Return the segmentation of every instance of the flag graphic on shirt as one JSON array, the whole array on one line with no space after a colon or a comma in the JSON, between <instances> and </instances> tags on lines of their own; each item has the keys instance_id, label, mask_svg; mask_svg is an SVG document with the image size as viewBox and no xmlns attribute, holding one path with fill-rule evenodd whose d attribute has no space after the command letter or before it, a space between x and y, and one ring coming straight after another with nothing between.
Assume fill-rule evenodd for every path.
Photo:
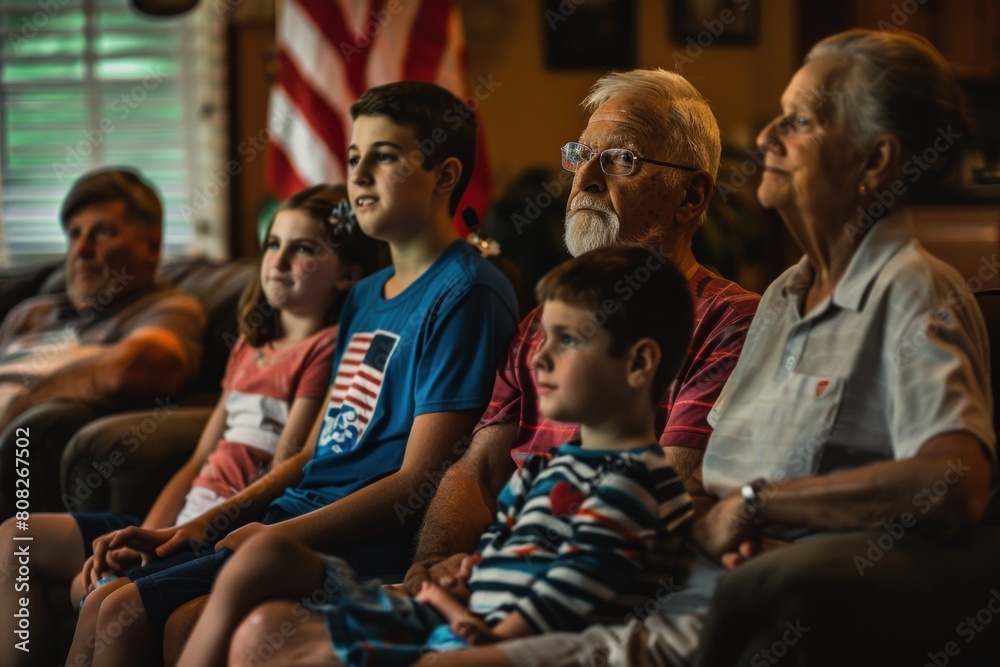
<instances>
[{"instance_id":1,"label":"flag graphic on shirt","mask_svg":"<svg viewBox=\"0 0 1000 667\"><path fill-rule=\"evenodd\" d=\"M452 0L282 0L277 30L278 76L270 96L267 182L281 200L316 183L337 183L346 181L346 159L352 122L348 108L369 87L404 80L430 81L447 89L476 109L493 87L478 86L473 96L466 80L466 55L464 29L460 13ZM472 205L482 218L490 198L492 177L480 122L477 159L472 178L458 210ZM462 234L464 225L456 215L456 227ZM453 128L446 113L444 131Z\"/></svg>"},{"instance_id":2,"label":"flag graphic on shirt","mask_svg":"<svg viewBox=\"0 0 1000 667\"><path fill-rule=\"evenodd\" d=\"M333 452L342 453L356 448L373 416L381 391L386 368L399 339L398 335L389 332L378 331L353 334L338 367L334 382L332 395L328 406L318 444L320 448L330 448Z\"/></svg>"}]
</instances>

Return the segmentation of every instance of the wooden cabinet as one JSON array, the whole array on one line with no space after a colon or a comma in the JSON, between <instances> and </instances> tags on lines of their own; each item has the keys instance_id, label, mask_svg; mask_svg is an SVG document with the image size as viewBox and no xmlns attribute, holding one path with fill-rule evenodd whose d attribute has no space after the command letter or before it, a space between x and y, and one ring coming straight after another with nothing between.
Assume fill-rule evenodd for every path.
<instances>
[{"instance_id":1,"label":"wooden cabinet","mask_svg":"<svg viewBox=\"0 0 1000 667\"><path fill-rule=\"evenodd\" d=\"M884 30L904 29L918 33L928 38L954 66L959 76L974 79L1000 78L1000 3L993 0L865 0L853 0L853 26Z\"/></svg>"},{"instance_id":2,"label":"wooden cabinet","mask_svg":"<svg viewBox=\"0 0 1000 667\"><path fill-rule=\"evenodd\" d=\"M954 266L973 291L990 288L1000 288L1000 206L1000 202L962 205L928 205L912 207L918 236L923 245L933 254Z\"/></svg>"}]
</instances>

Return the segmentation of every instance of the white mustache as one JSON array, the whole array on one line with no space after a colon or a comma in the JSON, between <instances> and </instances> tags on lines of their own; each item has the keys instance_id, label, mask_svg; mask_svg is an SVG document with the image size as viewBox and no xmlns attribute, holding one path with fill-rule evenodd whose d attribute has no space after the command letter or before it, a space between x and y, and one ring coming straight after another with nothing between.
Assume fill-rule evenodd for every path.
<instances>
[{"instance_id":1,"label":"white mustache","mask_svg":"<svg viewBox=\"0 0 1000 667\"><path fill-rule=\"evenodd\" d=\"M569 212L573 213L582 208L591 209L610 215L614 215L614 211L604 202L585 194L580 194L574 199L569 208Z\"/></svg>"}]
</instances>

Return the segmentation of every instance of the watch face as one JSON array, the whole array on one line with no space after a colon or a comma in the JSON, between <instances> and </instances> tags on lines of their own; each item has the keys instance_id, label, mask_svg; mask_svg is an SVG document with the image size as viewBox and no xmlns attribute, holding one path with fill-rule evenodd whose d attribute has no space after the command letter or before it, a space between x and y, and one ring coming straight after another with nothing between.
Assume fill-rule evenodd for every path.
<instances>
[{"instance_id":1,"label":"watch face","mask_svg":"<svg viewBox=\"0 0 1000 667\"><path fill-rule=\"evenodd\" d=\"M762 479L758 479L741 487L741 494L743 498L744 505L749 509L755 511L760 507L760 501L759 494L766 484L766 480Z\"/></svg>"}]
</instances>

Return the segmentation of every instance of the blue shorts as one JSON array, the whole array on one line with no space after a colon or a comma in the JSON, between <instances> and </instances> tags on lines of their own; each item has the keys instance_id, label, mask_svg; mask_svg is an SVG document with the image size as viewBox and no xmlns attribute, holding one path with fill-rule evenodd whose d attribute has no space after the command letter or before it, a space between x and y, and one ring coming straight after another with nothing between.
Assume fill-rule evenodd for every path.
<instances>
[{"instance_id":1,"label":"blue shorts","mask_svg":"<svg viewBox=\"0 0 1000 667\"><path fill-rule=\"evenodd\" d=\"M208 594L217 575L226 561L234 552L229 549L222 549L216 552L180 552L158 562L130 570L125 574L137 586L149 625L151 646L161 647L163 629L168 618L177 608L194 599Z\"/></svg>"},{"instance_id":2,"label":"blue shorts","mask_svg":"<svg viewBox=\"0 0 1000 667\"><path fill-rule=\"evenodd\" d=\"M125 571L125 576L135 584L143 601L148 622L149 636L148 650L143 664L162 666L163 631L166 620L174 610L186 602L209 592L215 574L232 551L224 550L211 554L191 552L184 552L143 567L136 567ZM185 566L195 569L195 574L185 577ZM197 571L206 568L210 569L214 563L214 570L210 573ZM173 575L164 577L168 572ZM168 580L170 585L163 585Z\"/></svg>"},{"instance_id":3,"label":"blue shorts","mask_svg":"<svg viewBox=\"0 0 1000 667\"><path fill-rule=\"evenodd\" d=\"M209 593L216 577L224 564L234 552L228 548L213 552L213 545L196 551L188 551L175 554L155 563L129 570L124 574L136 585L148 621L150 654L158 663L161 653L164 626L171 614L185 603ZM352 565L362 572L386 574L406 571L413 539L404 531L398 530L366 541L366 545L345 549L344 554ZM265 524L274 524L294 517L279 508L270 508L261 522Z\"/></svg>"},{"instance_id":4,"label":"blue shorts","mask_svg":"<svg viewBox=\"0 0 1000 667\"><path fill-rule=\"evenodd\" d=\"M89 559L93 554L92 544L97 538L110 532L122 529L129 526L141 525L141 518L130 514L119 514L108 512L98 512L96 513L71 513L79 528L83 540L84 558Z\"/></svg>"},{"instance_id":5,"label":"blue shorts","mask_svg":"<svg viewBox=\"0 0 1000 667\"><path fill-rule=\"evenodd\" d=\"M180 552L161 561L127 571L126 575L137 586L154 640L172 613L183 604L210 592L213 583L223 565L234 552L228 548L215 552ZM346 555L351 566L366 573L388 574L370 568L390 565L403 568L399 572L404 572L407 565L404 556L381 553L367 546L355 549L348 549ZM363 563L366 567L359 567Z\"/></svg>"},{"instance_id":6,"label":"blue shorts","mask_svg":"<svg viewBox=\"0 0 1000 667\"><path fill-rule=\"evenodd\" d=\"M222 566L234 552L228 548L215 552L213 545L207 545L196 551L183 551L146 566L129 570L126 574L136 586L141 598L150 629L150 646L161 646L164 625L171 614L182 605L196 598L208 594L216 577ZM262 522L268 524L293 518L280 510L268 510Z\"/></svg>"},{"instance_id":7,"label":"blue shorts","mask_svg":"<svg viewBox=\"0 0 1000 667\"><path fill-rule=\"evenodd\" d=\"M164 625L174 611L187 602L209 593L216 577L224 564L234 552L228 548L218 551L180 552L150 565L129 570L126 575L137 586L149 624L150 646L161 647ZM342 553L353 568L365 574L392 574L405 572L409 565L409 549L413 542L401 536L389 534L370 539L365 545L345 548ZM262 523L275 523L275 513L269 512Z\"/></svg>"},{"instance_id":8,"label":"blue shorts","mask_svg":"<svg viewBox=\"0 0 1000 667\"><path fill-rule=\"evenodd\" d=\"M309 601L309 606L323 615L335 654L343 664L352 666L407 667L428 651L460 650L467 647L467 642L453 634L444 618L431 606L404 595L387 592L379 579L359 577L346 560L326 555L324 587L322 601Z\"/></svg>"}]
</instances>

